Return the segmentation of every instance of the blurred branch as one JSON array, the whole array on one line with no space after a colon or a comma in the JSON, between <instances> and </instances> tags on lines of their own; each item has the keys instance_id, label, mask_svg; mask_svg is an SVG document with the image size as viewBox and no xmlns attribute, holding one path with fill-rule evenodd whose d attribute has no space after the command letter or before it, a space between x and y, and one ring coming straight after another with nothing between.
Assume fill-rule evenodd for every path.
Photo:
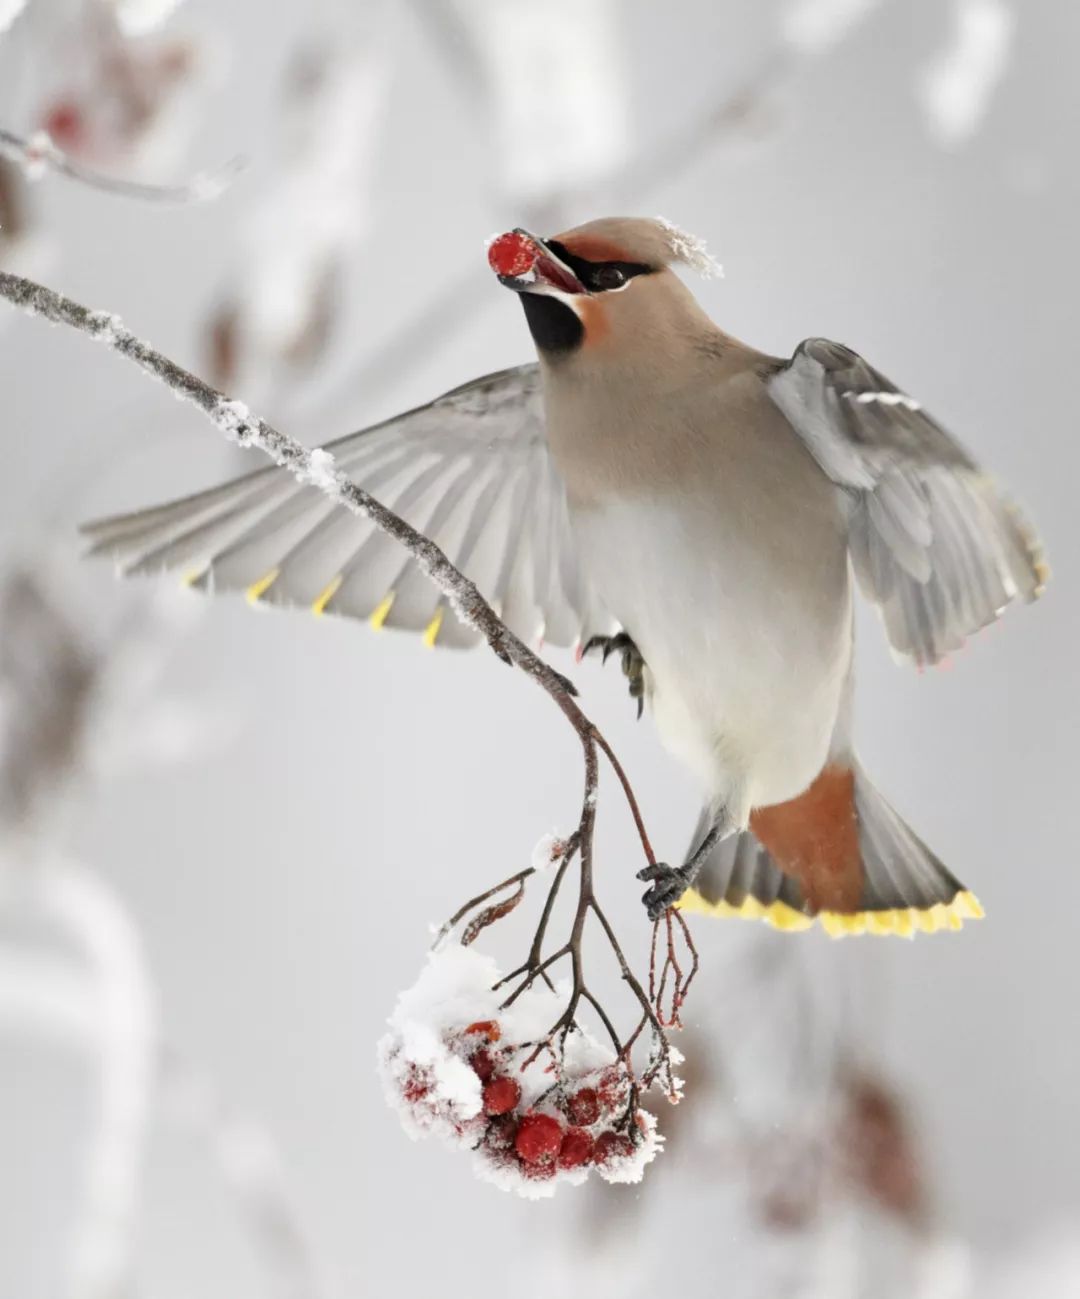
<instances>
[{"instance_id":1,"label":"blurred branch","mask_svg":"<svg viewBox=\"0 0 1080 1299\"><path fill-rule=\"evenodd\" d=\"M81 952L83 968L31 953L0 953L0 1016L60 1030L65 1037L88 1040L94 1050L97 1078L96 1116L85 1158L84 1188L70 1272L69 1293L73 1299L110 1299L128 1292L138 1195L156 1047L157 1005L136 929L120 902L97 876L82 866L54 860L38 863L39 869L16 874L10 860L0 863L0 885L4 885L4 901L29 901Z\"/></svg>"},{"instance_id":2,"label":"blurred branch","mask_svg":"<svg viewBox=\"0 0 1080 1299\"><path fill-rule=\"evenodd\" d=\"M121 1292L130 1275L134 1217L136 1213L157 1027L156 1001L135 926L110 892L89 870L69 865L48 869L40 882L43 908L82 949L89 965L96 994L95 1034L98 1044L98 1114L87 1159L83 1217L73 1257L72 1274L73 1294L81 1299L106 1299Z\"/></svg>"},{"instance_id":3,"label":"blurred branch","mask_svg":"<svg viewBox=\"0 0 1080 1299\"><path fill-rule=\"evenodd\" d=\"M197 174L188 181L177 185L163 185L139 182L105 174L74 160L57 147L45 131L27 138L0 126L0 154L19 164L33 177L46 170L62 175L96 190L142 201L179 204L195 203L213 200L226 191L246 164L241 158L232 159L216 172Z\"/></svg>"}]
</instances>

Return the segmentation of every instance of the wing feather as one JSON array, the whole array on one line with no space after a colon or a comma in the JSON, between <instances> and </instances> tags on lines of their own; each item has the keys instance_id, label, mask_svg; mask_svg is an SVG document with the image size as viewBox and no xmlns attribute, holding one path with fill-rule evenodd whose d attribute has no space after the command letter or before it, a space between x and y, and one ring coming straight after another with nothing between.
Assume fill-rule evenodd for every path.
<instances>
[{"instance_id":1,"label":"wing feather","mask_svg":"<svg viewBox=\"0 0 1080 1299\"><path fill-rule=\"evenodd\" d=\"M879 608L893 650L921 665L936 663L997 617L1014 600L1032 601L1040 594L1047 575L1036 536L964 449L914 401L850 349L824 339L808 339L767 382L770 394L825 472L852 497L849 513L849 545L853 567L864 594Z\"/></svg>"},{"instance_id":2,"label":"wing feather","mask_svg":"<svg viewBox=\"0 0 1080 1299\"><path fill-rule=\"evenodd\" d=\"M539 634L557 645L572 644L588 620L603 616L575 554L564 490L546 447L538 368L532 364L493 374L451 391L428 405L326 445L341 470L429 537L500 607L515 631L530 638ZM244 590L262 603L284 606L306 605L319 613L334 613L424 632L430 643L464 646L477 638L450 615L445 601L401 547L367 521L331 503L315 488L298 484L286 472L271 468L162 506L89 524L90 552L114 555L126 575L181 568L193 585L212 591Z\"/></svg>"}]
</instances>

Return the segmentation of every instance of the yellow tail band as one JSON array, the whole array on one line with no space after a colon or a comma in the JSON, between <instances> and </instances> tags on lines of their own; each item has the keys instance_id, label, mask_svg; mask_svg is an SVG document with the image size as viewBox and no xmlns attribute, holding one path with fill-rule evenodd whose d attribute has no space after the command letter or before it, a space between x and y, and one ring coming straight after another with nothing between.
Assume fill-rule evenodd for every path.
<instances>
[{"instance_id":1,"label":"yellow tail band","mask_svg":"<svg viewBox=\"0 0 1080 1299\"><path fill-rule=\"evenodd\" d=\"M710 903L692 888L677 904L680 910L714 917L762 920L779 930L798 931L809 929L817 921L830 937L836 938L854 934L895 935L913 937L916 932L932 933L942 930L960 930L965 919L978 919L984 916L983 908L973 893L961 890L949 903L938 903L928 908L901 908L870 912L842 913L826 911L810 916L781 901L765 904L749 896L738 906L724 901Z\"/></svg>"}]
</instances>

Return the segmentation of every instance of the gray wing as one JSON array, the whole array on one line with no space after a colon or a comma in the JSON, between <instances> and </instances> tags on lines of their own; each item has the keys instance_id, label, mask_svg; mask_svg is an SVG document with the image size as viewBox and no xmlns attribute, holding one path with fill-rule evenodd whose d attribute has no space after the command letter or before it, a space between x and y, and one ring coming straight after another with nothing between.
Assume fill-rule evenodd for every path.
<instances>
[{"instance_id":1,"label":"gray wing","mask_svg":"<svg viewBox=\"0 0 1080 1299\"><path fill-rule=\"evenodd\" d=\"M880 610L892 648L921 666L936 663L995 618L1015 599L1031 601L1040 594L1047 575L1036 536L966 451L913 401L850 349L824 339L806 339L791 359L767 381L768 391L825 472L851 495L849 547L861 590Z\"/></svg>"},{"instance_id":2,"label":"gray wing","mask_svg":"<svg viewBox=\"0 0 1080 1299\"><path fill-rule=\"evenodd\" d=\"M538 367L529 364L490 375L443 395L430 404L326 445L350 478L438 544L492 602L512 630L524 639L568 645L609 623L584 578L574 552L564 489L550 458L544 432ZM125 575L179 569L196 589L246 591L252 601L367 619L375 625L423 631L429 644L469 646L477 636L457 622L441 595L396 541L282 470L271 468L160 507L84 525L93 552L116 556Z\"/></svg>"}]
</instances>

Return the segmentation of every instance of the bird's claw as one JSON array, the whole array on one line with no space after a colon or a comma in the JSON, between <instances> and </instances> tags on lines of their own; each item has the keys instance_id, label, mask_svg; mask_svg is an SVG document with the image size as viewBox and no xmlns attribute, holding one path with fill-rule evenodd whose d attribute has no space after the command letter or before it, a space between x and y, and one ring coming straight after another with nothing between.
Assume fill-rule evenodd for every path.
<instances>
[{"instance_id":1,"label":"bird's claw","mask_svg":"<svg viewBox=\"0 0 1080 1299\"><path fill-rule=\"evenodd\" d=\"M642 881L651 882L651 886L642 897L649 919L654 921L660 918L668 908L676 904L690 886L690 880L685 867L672 867L664 863L656 863L647 866L638 872L636 878Z\"/></svg>"},{"instance_id":2,"label":"bird's claw","mask_svg":"<svg viewBox=\"0 0 1080 1299\"><path fill-rule=\"evenodd\" d=\"M637 701L637 715L639 719L643 714L645 686L644 674L645 662L633 639L624 631L612 636L594 635L583 645L581 653L583 658L596 649L602 650L602 662L606 663L611 654L617 651L621 651L621 669L628 682L628 687L631 698Z\"/></svg>"}]
</instances>

